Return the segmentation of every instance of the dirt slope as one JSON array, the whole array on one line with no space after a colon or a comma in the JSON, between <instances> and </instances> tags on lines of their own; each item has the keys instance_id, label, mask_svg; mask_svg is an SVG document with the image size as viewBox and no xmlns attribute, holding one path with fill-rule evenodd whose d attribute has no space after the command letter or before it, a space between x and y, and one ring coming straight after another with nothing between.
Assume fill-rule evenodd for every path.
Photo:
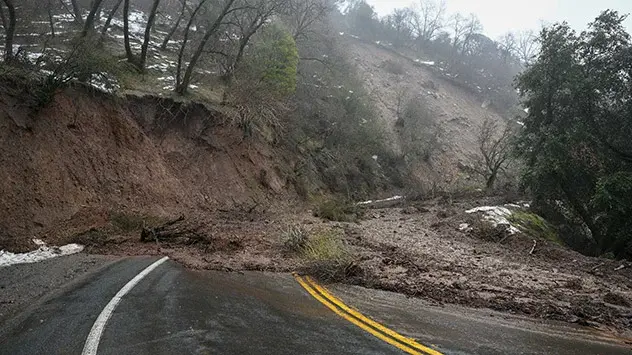
<instances>
[{"instance_id":1,"label":"dirt slope","mask_svg":"<svg viewBox=\"0 0 632 355\"><path fill-rule=\"evenodd\" d=\"M14 121L15 108L8 105L12 98L3 98L0 107L0 242L0 248L23 249L28 246L19 244L45 231L78 230L103 223L109 213L119 211L158 216L169 216L196 211L228 209L267 201L269 196L283 192L285 183L275 169L281 155L268 145L253 140L243 141L241 130L225 122L220 112L211 110L199 105L183 105L167 99L131 96L124 99L118 99L80 89L70 89L57 95L54 102L30 121L27 128L20 128Z\"/></svg>"},{"instance_id":2,"label":"dirt slope","mask_svg":"<svg viewBox=\"0 0 632 355\"><path fill-rule=\"evenodd\" d=\"M478 130L484 119L489 117L503 127L506 120L480 97L439 75L428 65L416 64L409 58L403 57L388 49L350 37L345 37L345 47L356 64L367 89L372 97L381 117L394 132L397 119L398 97L403 88L410 97L424 96L435 119L442 132L440 136L440 150L433 156L431 164L420 166L416 173L423 181L447 185L452 183L459 171L459 166L471 166L473 162L472 158L478 149L477 136ZM389 61L400 65L404 70L404 74L393 74L387 70Z\"/></svg>"}]
</instances>

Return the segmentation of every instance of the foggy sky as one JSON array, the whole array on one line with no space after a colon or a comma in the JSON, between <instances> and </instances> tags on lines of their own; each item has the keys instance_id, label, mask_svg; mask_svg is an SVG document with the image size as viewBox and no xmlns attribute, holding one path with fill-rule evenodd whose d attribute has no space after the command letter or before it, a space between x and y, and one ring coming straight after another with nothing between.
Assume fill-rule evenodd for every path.
<instances>
[{"instance_id":1,"label":"foggy sky","mask_svg":"<svg viewBox=\"0 0 632 355\"><path fill-rule=\"evenodd\" d=\"M566 21L575 29L580 31L586 28L587 23L591 22L602 10L609 9L616 10L623 14L632 12L632 0L485 0L446 0L448 8L448 13L460 12L465 14L474 13L479 17L484 27L484 33L490 37L495 39L508 31L517 31L527 29L539 30L542 23L549 24L557 22ZM416 0L366 0L373 6L380 16L390 13L393 8L405 7L411 5ZM625 22L628 33L632 33L632 15Z\"/></svg>"}]
</instances>

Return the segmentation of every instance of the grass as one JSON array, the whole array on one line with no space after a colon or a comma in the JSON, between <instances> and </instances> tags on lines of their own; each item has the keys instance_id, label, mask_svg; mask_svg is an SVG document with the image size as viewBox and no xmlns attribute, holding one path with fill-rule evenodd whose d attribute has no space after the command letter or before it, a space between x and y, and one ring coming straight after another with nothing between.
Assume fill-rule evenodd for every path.
<instances>
[{"instance_id":1,"label":"grass","mask_svg":"<svg viewBox=\"0 0 632 355\"><path fill-rule=\"evenodd\" d=\"M511 215L507 217L510 222L524 233L532 237L544 239L559 245L564 246L565 244L557 232L554 226L553 226L537 214L524 211L513 211Z\"/></svg>"},{"instance_id":2,"label":"grass","mask_svg":"<svg viewBox=\"0 0 632 355\"><path fill-rule=\"evenodd\" d=\"M342 261L350 259L345 245L342 240L342 236L339 232L329 229L318 232L307 240L303 249L303 255L306 259L314 261Z\"/></svg>"},{"instance_id":3,"label":"grass","mask_svg":"<svg viewBox=\"0 0 632 355\"><path fill-rule=\"evenodd\" d=\"M309 237L307 231L301 226L298 225L294 226L290 226L283 232L281 237L283 246L287 251L298 253L303 251L308 243Z\"/></svg>"},{"instance_id":4,"label":"grass","mask_svg":"<svg viewBox=\"0 0 632 355\"><path fill-rule=\"evenodd\" d=\"M319 202L314 210L314 216L330 221L345 222L357 222L363 218L365 211L363 207L356 205L352 203L337 199L330 199Z\"/></svg>"}]
</instances>

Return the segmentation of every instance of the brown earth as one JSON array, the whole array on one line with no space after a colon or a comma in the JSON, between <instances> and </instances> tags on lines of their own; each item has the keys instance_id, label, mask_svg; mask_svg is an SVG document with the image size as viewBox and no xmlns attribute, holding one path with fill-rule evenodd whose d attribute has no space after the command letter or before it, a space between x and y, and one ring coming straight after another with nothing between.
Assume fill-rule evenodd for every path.
<instances>
[{"instance_id":1,"label":"brown earth","mask_svg":"<svg viewBox=\"0 0 632 355\"><path fill-rule=\"evenodd\" d=\"M287 183L279 173L283 154L270 145L255 139L244 140L241 129L225 121L225 115L213 108L149 96L115 98L81 89L70 89L56 95L53 103L28 120L16 114L21 109L15 99L7 96L0 97L0 210L0 249L21 250L30 247L29 239L36 235L54 243L57 236L80 231L106 222L111 212L161 217L222 209L238 209L253 205L267 205L273 196L284 196Z\"/></svg>"},{"instance_id":2,"label":"brown earth","mask_svg":"<svg viewBox=\"0 0 632 355\"><path fill-rule=\"evenodd\" d=\"M391 130L393 142L397 142L395 131L396 127L398 101L403 91L408 98L423 97L433 115L434 121L441 129L439 140L440 148L433 155L431 163L421 163L415 170L415 175L424 183L447 187L453 186L459 183L462 167L474 167L479 147L477 142L480 126L487 117L503 128L507 120L490 105L485 98L464 88L438 72L436 67L414 63L413 59L392 49L383 47L357 39L346 37L345 42L346 51L355 64L366 88L370 94L381 118ZM394 63L402 69L402 73L389 72L389 63Z\"/></svg>"}]
</instances>

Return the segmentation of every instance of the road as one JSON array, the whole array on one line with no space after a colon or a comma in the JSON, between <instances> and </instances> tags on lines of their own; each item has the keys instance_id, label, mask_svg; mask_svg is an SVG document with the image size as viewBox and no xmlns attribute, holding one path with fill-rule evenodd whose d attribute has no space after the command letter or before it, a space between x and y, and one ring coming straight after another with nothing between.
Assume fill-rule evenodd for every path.
<instances>
[{"instance_id":1,"label":"road","mask_svg":"<svg viewBox=\"0 0 632 355\"><path fill-rule=\"evenodd\" d=\"M335 313L301 285L293 275L265 273L230 273L187 270L168 260L155 267L119 298L97 339L98 354L368 354L406 354L399 348L411 348L410 353L428 353L407 345L394 346L373 334L351 317ZM395 294L341 285L329 287L330 296L397 332L413 339L428 349L446 354L632 354L629 348L612 342L596 341L593 331L568 328L564 326L511 319L488 313L447 307L439 308ZM142 257L124 259L94 272L33 304L0 326L0 354L82 354L89 339L93 339L95 325L121 290L158 258Z\"/></svg>"}]
</instances>

